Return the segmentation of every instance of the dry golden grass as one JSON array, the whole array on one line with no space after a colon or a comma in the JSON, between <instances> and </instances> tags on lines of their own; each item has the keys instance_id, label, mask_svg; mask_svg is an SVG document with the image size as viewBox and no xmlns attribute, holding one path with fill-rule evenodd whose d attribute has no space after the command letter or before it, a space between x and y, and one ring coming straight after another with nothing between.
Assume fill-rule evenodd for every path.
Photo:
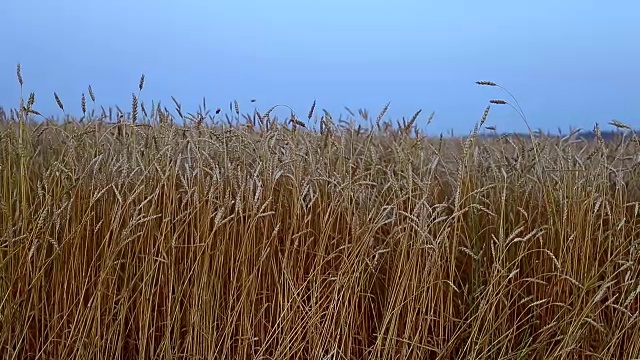
<instances>
[{"instance_id":1,"label":"dry golden grass","mask_svg":"<svg viewBox=\"0 0 640 360\"><path fill-rule=\"evenodd\" d=\"M230 106L234 116L223 124L203 104L196 114L188 114L174 98L176 112L185 125L179 127L169 110L157 104L148 107L134 94L131 114L111 123L89 109L82 95L83 121L34 123L34 97L0 120L0 353L7 359L593 359L640 359L640 289L638 248L640 244L640 144L635 136L622 137L619 142L584 142L573 136L483 139L477 136L489 114L490 107L467 139L427 139L416 127L417 115L393 128L379 116L371 122L371 130L343 123L337 126L326 111L321 118L320 133L309 129L294 115L284 124L275 122L271 110L241 116L237 101ZM89 87L90 107L97 100Z\"/></svg>"}]
</instances>

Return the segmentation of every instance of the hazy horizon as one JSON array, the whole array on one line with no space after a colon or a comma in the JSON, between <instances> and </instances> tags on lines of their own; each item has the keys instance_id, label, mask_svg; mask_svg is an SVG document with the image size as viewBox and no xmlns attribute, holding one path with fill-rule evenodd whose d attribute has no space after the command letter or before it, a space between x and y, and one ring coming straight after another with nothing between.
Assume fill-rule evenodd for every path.
<instances>
[{"instance_id":1,"label":"hazy horizon","mask_svg":"<svg viewBox=\"0 0 640 360\"><path fill-rule=\"evenodd\" d=\"M185 111L195 111L204 96L209 107L226 109L235 98L244 113L256 107L263 111L276 104L287 104L303 117L315 99L318 110L327 109L336 117L350 109L366 108L374 118L387 101L391 103L387 116L397 119L423 109L419 122L422 126L432 111L436 116L427 129L434 133L453 131L461 135L471 130L490 99L512 100L499 89L477 86L474 81L489 80L505 86L516 96L533 128L554 132L571 128L591 129L597 121L607 131L612 118L636 127L640 126L640 92L635 90L640 82L640 48L633 45L640 36L640 4L629 1L616 2L615 6L593 1L540 2L528 4L503 1L430 3L413 1L386 3L381 1L304 3L294 1L213 3L190 0L179 3L140 1L83 2L72 0L61 3L6 0L0 7L0 32L6 34L0 64L0 107L17 107L20 92L14 68L21 63L25 94L36 92L36 109L46 115L61 115L52 95L57 92L69 113L80 114L80 97L90 84L96 93L97 105L130 107L131 93L137 93L140 74L146 75L141 101L160 100L172 110L171 95L182 101ZM526 131L524 123L509 106L494 106L487 122L502 132ZM279 116L287 116L288 109L275 110Z\"/></svg>"}]
</instances>

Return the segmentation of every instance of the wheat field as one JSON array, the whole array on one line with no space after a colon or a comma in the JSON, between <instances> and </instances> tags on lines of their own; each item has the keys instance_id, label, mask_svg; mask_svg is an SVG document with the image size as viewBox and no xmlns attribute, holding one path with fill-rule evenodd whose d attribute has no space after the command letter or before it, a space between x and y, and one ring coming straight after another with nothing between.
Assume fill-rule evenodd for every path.
<instances>
[{"instance_id":1,"label":"wheat field","mask_svg":"<svg viewBox=\"0 0 640 360\"><path fill-rule=\"evenodd\" d=\"M373 117L361 109L359 123L338 120L312 106L308 113L278 121L272 110L242 113L237 102L230 104L231 116L203 105L190 114L176 101L168 107L140 102L144 76L126 114L120 108L98 111L92 88L80 100L83 118L55 122L39 114L34 94L25 95L19 107L0 113L0 354L3 359L629 359L640 358L640 140L624 123L612 122L620 130L616 139L606 141L597 125L594 140L584 140L576 133L560 136L537 134L486 137L492 106L517 106L517 101L491 100L466 138L428 137L418 113L394 124L384 119L387 107ZM312 118L319 119L319 130L311 127ZM69 111L55 93L61 111ZM18 66L18 83L26 89ZM483 80L478 85L499 86Z\"/></svg>"}]
</instances>

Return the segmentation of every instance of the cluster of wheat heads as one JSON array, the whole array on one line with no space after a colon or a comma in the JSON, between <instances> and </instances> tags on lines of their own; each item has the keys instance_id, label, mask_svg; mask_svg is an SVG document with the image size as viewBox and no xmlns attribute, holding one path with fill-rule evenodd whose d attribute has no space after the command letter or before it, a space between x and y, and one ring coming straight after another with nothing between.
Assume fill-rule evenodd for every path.
<instances>
[{"instance_id":1,"label":"cluster of wheat heads","mask_svg":"<svg viewBox=\"0 0 640 360\"><path fill-rule=\"evenodd\" d=\"M231 105L232 116L221 122L204 105L194 114L186 114L176 100L174 112L156 104L146 109L137 94L128 115L107 121L109 110L95 116L81 96L83 119L60 122L36 121L35 95L26 96L18 109L0 113L0 351L3 359L575 359L581 358L628 359L640 357L638 250L640 244L638 138L627 133L615 141L583 141L575 133L562 138L537 135L480 138L490 107L467 138L428 138L416 125L417 115L394 126L383 120L387 107L365 128L333 120L327 111L320 118L320 131L310 130L294 113L284 125L274 120L273 110L241 116L238 102Z\"/></svg>"}]
</instances>

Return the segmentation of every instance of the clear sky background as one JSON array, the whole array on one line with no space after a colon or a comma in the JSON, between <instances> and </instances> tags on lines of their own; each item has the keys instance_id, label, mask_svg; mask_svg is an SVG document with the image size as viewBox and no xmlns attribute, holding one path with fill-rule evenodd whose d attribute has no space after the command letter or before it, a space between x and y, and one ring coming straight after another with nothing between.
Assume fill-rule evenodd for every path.
<instances>
[{"instance_id":1,"label":"clear sky background","mask_svg":"<svg viewBox=\"0 0 640 360\"><path fill-rule=\"evenodd\" d=\"M423 122L433 110L436 115L428 129L435 133L453 129L458 133L470 132L490 99L508 97L497 89L475 86L477 79L499 82L515 94L533 127L551 130L578 127L589 129L598 121L605 129L612 118L640 127L640 1L555 0L529 1L429 1L425 0L367 1L245 1L169 1L133 0L88 1L2 0L0 4L0 105L16 108L20 94L15 72L16 63L21 62L26 94L36 92L36 109L48 115L60 115L52 95L56 90L69 111L80 113L80 95L92 84L99 105L128 107L142 72L147 76L142 101L160 100L171 109L171 94L181 101L186 111L194 111L204 95L209 107L226 107L236 98L244 111L251 112L255 106L264 111L274 104L287 104L303 115L317 98L317 108L330 110L335 117L346 112L343 107L366 108L375 116L388 100L392 103L388 114L394 118L410 115L423 108ZM503 131L523 131L525 126L510 107L494 106L488 122ZM277 114L288 115L283 108Z\"/></svg>"}]
</instances>

